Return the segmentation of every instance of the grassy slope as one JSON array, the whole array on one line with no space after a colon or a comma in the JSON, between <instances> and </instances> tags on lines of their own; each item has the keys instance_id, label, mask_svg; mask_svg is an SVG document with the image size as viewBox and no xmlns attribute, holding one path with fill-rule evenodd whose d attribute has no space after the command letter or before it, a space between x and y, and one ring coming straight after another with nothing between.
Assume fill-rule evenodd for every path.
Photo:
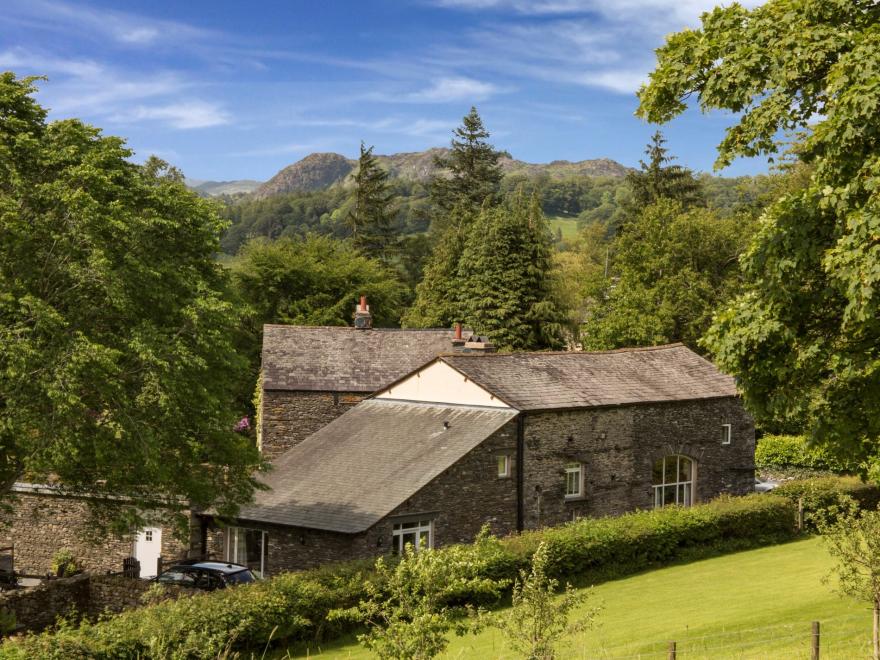
<instances>
[{"instance_id":1,"label":"grassy slope","mask_svg":"<svg viewBox=\"0 0 880 660\"><path fill-rule=\"evenodd\" d=\"M555 237L557 228L561 228L561 231L563 239L570 240L576 238L578 231L577 221L575 218L557 217L552 217L547 219L551 230Z\"/></svg>"},{"instance_id":2,"label":"grassy slope","mask_svg":"<svg viewBox=\"0 0 880 660\"><path fill-rule=\"evenodd\" d=\"M809 658L810 621L822 621L822 659L868 657L870 634L870 612L865 605L837 595L821 580L831 569L831 560L816 538L670 567L595 586L590 603L603 605L594 630L575 636L563 658L665 658L667 640L677 640L680 658ZM499 632L491 628L477 636L453 639L445 658L513 658ZM368 658L372 656L350 639L307 651L324 658ZM296 649L305 657L306 650Z\"/></svg>"}]
</instances>

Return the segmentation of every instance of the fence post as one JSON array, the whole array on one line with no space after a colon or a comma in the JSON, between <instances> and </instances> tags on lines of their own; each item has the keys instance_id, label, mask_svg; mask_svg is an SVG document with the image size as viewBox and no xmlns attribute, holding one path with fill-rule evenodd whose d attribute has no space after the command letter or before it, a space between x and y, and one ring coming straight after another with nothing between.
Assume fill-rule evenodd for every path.
<instances>
[{"instance_id":1,"label":"fence post","mask_svg":"<svg viewBox=\"0 0 880 660\"><path fill-rule=\"evenodd\" d=\"M677 648L676 641L669 641L668 650L668 660L676 660L677 656Z\"/></svg>"},{"instance_id":2,"label":"fence post","mask_svg":"<svg viewBox=\"0 0 880 660\"><path fill-rule=\"evenodd\" d=\"M798 500L798 513L797 524L798 532L802 532L804 528L804 501L802 496Z\"/></svg>"},{"instance_id":3,"label":"fence post","mask_svg":"<svg viewBox=\"0 0 880 660\"><path fill-rule=\"evenodd\" d=\"M811 660L819 660L820 656L820 621L813 621L812 624L811 647Z\"/></svg>"}]
</instances>

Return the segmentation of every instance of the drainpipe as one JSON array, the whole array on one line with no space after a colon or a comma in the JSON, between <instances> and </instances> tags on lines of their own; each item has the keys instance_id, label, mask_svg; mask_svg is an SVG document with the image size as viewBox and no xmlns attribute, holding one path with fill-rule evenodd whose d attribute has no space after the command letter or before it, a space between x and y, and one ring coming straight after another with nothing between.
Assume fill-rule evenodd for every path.
<instances>
[{"instance_id":1,"label":"drainpipe","mask_svg":"<svg viewBox=\"0 0 880 660\"><path fill-rule=\"evenodd\" d=\"M523 531L524 527L524 427L525 413L521 411L517 419L517 436L516 479L517 505L517 514L516 527L518 532Z\"/></svg>"}]
</instances>

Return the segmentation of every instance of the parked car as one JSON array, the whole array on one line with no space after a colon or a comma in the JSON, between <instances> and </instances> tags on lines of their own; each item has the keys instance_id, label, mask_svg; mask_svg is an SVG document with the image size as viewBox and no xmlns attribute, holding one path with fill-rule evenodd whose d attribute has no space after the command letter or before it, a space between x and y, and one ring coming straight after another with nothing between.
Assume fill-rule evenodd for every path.
<instances>
[{"instance_id":1,"label":"parked car","mask_svg":"<svg viewBox=\"0 0 880 660\"><path fill-rule=\"evenodd\" d=\"M764 493L769 492L776 488L780 483L773 481L765 481L755 477L755 484L754 491L760 493Z\"/></svg>"},{"instance_id":2,"label":"parked car","mask_svg":"<svg viewBox=\"0 0 880 660\"><path fill-rule=\"evenodd\" d=\"M213 561L187 560L176 563L152 580L164 584L211 591L241 584L251 583L257 579L253 572L246 566L236 564Z\"/></svg>"}]
</instances>

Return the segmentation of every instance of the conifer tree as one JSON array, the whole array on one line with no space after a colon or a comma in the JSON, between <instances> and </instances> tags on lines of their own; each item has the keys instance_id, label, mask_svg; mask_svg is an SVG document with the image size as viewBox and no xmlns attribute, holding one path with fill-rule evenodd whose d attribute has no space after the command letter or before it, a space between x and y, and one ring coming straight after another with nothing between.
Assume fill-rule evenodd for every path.
<instances>
[{"instance_id":1,"label":"conifer tree","mask_svg":"<svg viewBox=\"0 0 880 660\"><path fill-rule=\"evenodd\" d=\"M463 118L462 125L455 129L450 151L447 155L435 158L435 166L449 175L438 174L431 183L431 200L441 224L448 225L447 216L453 208L458 207L477 212L488 198L492 204L497 203L498 190L503 175L498 162L501 155L487 140L490 134L485 128L476 108L472 107L469 113Z\"/></svg>"},{"instance_id":2,"label":"conifer tree","mask_svg":"<svg viewBox=\"0 0 880 660\"><path fill-rule=\"evenodd\" d=\"M509 205L493 207L486 204L469 230L458 266L459 308L464 321L478 333L487 335L500 349L521 350L563 347L565 316L555 298L552 282L552 237L537 198L533 196L530 202L520 191Z\"/></svg>"},{"instance_id":3,"label":"conifer tree","mask_svg":"<svg viewBox=\"0 0 880 660\"><path fill-rule=\"evenodd\" d=\"M680 202L683 207L698 205L704 200L700 182L695 179L692 171L680 165L670 164L676 158L669 155L669 150L664 146L666 141L661 132L657 131L652 137L645 151L649 161L640 160L641 170L628 173L626 179L632 193L631 212L637 213L661 199L668 199Z\"/></svg>"},{"instance_id":4,"label":"conifer tree","mask_svg":"<svg viewBox=\"0 0 880 660\"><path fill-rule=\"evenodd\" d=\"M393 225L395 213L392 207L393 194L389 189L387 172L380 167L373 153L373 146L366 148L362 141L360 147L359 165L354 177L355 186L352 192L352 206L346 218L346 223L351 230L354 244L367 256L374 257L386 262L394 251L397 243Z\"/></svg>"},{"instance_id":5,"label":"conifer tree","mask_svg":"<svg viewBox=\"0 0 880 660\"><path fill-rule=\"evenodd\" d=\"M422 279L416 288L416 297L412 307L408 310L403 319L403 327L450 327L453 323L462 321L463 317L459 304L460 289L462 285L458 278L458 267L464 245L468 227L473 218L472 214L457 207L449 214L450 222L436 244L426 265Z\"/></svg>"}]
</instances>

